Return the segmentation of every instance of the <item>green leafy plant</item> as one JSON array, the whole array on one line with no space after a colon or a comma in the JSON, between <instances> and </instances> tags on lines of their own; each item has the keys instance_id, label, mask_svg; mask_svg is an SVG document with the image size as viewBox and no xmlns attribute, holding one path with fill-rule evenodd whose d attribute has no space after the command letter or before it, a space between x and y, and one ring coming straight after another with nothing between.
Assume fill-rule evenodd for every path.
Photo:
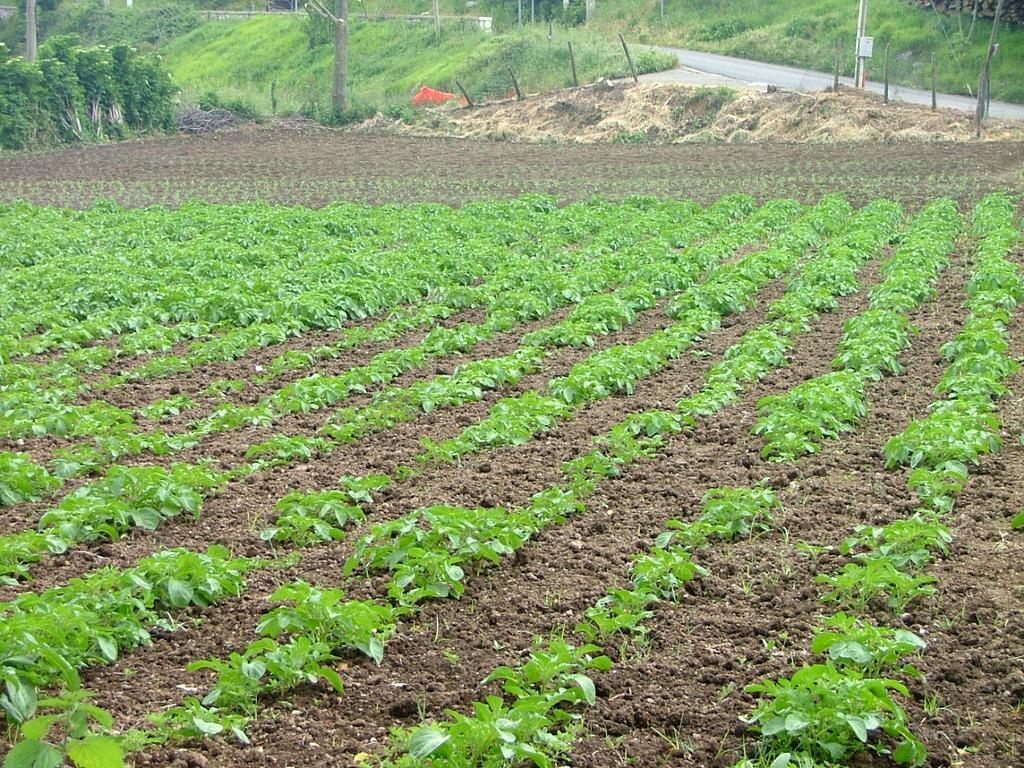
<instances>
[{"instance_id":1,"label":"green leafy plant","mask_svg":"<svg viewBox=\"0 0 1024 768\"><path fill-rule=\"evenodd\" d=\"M280 514L272 527L262 530L260 535L263 540L289 542L301 547L344 538L344 529L352 523L360 523L366 518L362 507L353 504L352 491L329 490L305 493L300 491L291 492L277 502L276 508ZM367 488L359 491L359 497L372 499Z\"/></svg>"},{"instance_id":2,"label":"green leafy plant","mask_svg":"<svg viewBox=\"0 0 1024 768\"><path fill-rule=\"evenodd\" d=\"M124 764L123 750L119 742L111 733L114 723L110 713L91 703L92 693L82 689L76 675L69 679L67 690L60 695L36 699L33 691L30 695L27 691L19 698L8 682L6 695L0 702L17 724L18 737L4 759L3 768L57 768L69 762L79 768L121 768ZM10 699L15 695L16 703Z\"/></svg>"},{"instance_id":3,"label":"green leafy plant","mask_svg":"<svg viewBox=\"0 0 1024 768\"><path fill-rule=\"evenodd\" d=\"M831 591L822 596L822 601L828 603L835 603L852 610L861 610L876 597L884 597L887 605L891 610L902 612L908 604L914 600L936 594L935 576L909 573L899 569L890 557L878 556L859 563L847 563L837 575L819 574L817 581L830 587Z\"/></svg>"},{"instance_id":4,"label":"green leafy plant","mask_svg":"<svg viewBox=\"0 0 1024 768\"><path fill-rule=\"evenodd\" d=\"M824 619L812 640L812 652L819 654L826 654L831 662L839 667L846 665L857 668L870 677L876 677L889 670L895 670L906 676L919 677L920 673L913 664L903 661L906 657L919 655L926 647L925 641L919 636L908 630L879 626L858 617L840 612Z\"/></svg>"},{"instance_id":5,"label":"green leafy plant","mask_svg":"<svg viewBox=\"0 0 1024 768\"><path fill-rule=\"evenodd\" d=\"M892 693L908 696L909 692L903 684L891 679L867 677L854 669L841 669L829 662L801 667L792 677L766 681L747 686L746 690L759 696L758 705L745 721L761 735L760 751L776 767L845 763L864 750L891 757L897 765L923 766L926 756L925 746L911 732L907 715L893 698ZM897 744L894 750L878 735L883 735ZM741 761L740 766L754 765L748 761Z\"/></svg>"},{"instance_id":6,"label":"green leafy plant","mask_svg":"<svg viewBox=\"0 0 1024 768\"><path fill-rule=\"evenodd\" d=\"M12 506L25 501L34 501L53 492L61 487L62 483L59 477L54 477L43 467L32 463L28 454L0 450L0 506Z\"/></svg>"},{"instance_id":7,"label":"green leafy plant","mask_svg":"<svg viewBox=\"0 0 1024 768\"><path fill-rule=\"evenodd\" d=\"M274 609L263 616L257 628L260 634L276 638L283 634L300 634L315 641L322 641L333 648L349 647L358 650L380 664L383 657L384 644L395 631L395 620L402 614L402 610L370 601L343 601L345 595L341 589L321 589L300 581L280 587L271 597L272 600L291 603Z\"/></svg>"},{"instance_id":8,"label":"green leafy plant","mask_svg":"<svg viewBox=\"0 0 1024 768\"><path fill-rule=\"evenodd\" d=\"M862 563L877 559L885 560L899 570L917 571L932 561L934 553L947 554L952 537L947 528L936 520L917 513L908 518L895 521L884 526L856 526L853 536L844 541L840 550L843 555L853 554L854 559Z\"/></svg>"}]
</instances>

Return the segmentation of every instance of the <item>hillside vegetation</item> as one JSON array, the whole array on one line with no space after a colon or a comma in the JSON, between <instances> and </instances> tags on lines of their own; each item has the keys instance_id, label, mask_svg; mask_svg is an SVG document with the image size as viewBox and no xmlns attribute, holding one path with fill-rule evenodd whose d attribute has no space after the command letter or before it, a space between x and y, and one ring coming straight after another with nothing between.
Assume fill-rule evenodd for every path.
<instances>
[{"instance_id":1,"label":"hillside vegetation","mask_svg":"<svg viewBox=\"0 0 1024 768\"><path fill-rule=\"evenodd\" d=\"M853 75L853 50L857 18L857 1L848 0L664 0L664 20L659 18L659 0L598 0L595 28L609 34L623 31L637 41L666 44L827 71L833 70L838 44L843 49L841 64L844 74ZM875 57L869 65L869 78L881 80L885 42L891 43L890 74L895 83L930 88L930 56L936 52L939 90L955 93L975 93L991 30L991 21L979 18L969 39L971 16L944 15L911 4L905 0L870 0L867 33L875 38ZM1024 101L1024 27L1002 26L999 36L1000 49L992 64L992 97L999 100Z\"/></svg>"},{"instance_id":2,"label":"hillside vegetation","mask_svg":"<svg viewBox=\"0 0 1024 768\"><path fill-rule=\"evenodd\" d=\"M458 79L474 97L502 96L513 88L507 68L513 68L523 90L533 92L572 85L567 39L573 41L580 81L626 75L627 65L620 46L583 31L558 32L551 42L540 29L491 35L468 25L450 24L437 42L431 24L353 20L350 41L350 93L354 106L408 105L413 94L423 85L455 92ZM239 100L261 112L321 112L329 95L333 49L329 36L310 31L310 21L297 17L266 16L240 21L206 23L163 48L164 60L186 99L197 99L210 90L226 101ZM673 57L637 49L634 59L642 72L672 67Z\"/></svg>"},{"instance_id":3,"label":"hillside vegetation","mask_svg":"<svg viewBox=\"0 0 1024 768\"><path fill-rule=\"evenodd\" d=\"M573 39L581 81L625 74L625 61L615 39L621 30L631 42L680 46L829 71L840 49L842 72L852 74L856 2L840 0L666 0L662 19L659 0L598 0L596 18L588 29L563 25L581 18L583 0L572 0L566 11L559 0L536 0L536 27L516 30L517 0L441 0L442 13L493 15L495 35L447 21L442 41L434 41L431 25L364 20L360 15L390 12L419 13L430 8L426 0L368 0L352 4L351 97L357 107L404 105L422 84L455 92L457 78L476 96L491 97L509 92L508 66L513 68L525 90L534 92L571 84L566 40ZM215 92L219 100L261 111L322 113L329 90L331 55L330 36L301 16L274 16L243 21L207 22L196 11L202 8L249 8L245 0L136 0L131 11L124 9L124 0L112 0L106 9L99 0L40 0L41 35L78 33L85 44L123 42L161 52L187 102ZM907 0L871 0L868 32L876 38L876 56L869 64L869 78L881 79L884 44L891 43L890 75L893 83L929 87L932 55L936 53L939 90L973 95L991 30L991 21L979 18L972 28L970 15L942 15ZM992 73L992 98L1024 102L1024 27L1004 26ZM0 40L17 52L24 20L17 16L0 26ZM638 50L638 65L643 72L671 66L671 59ZM554 40L548 41L547 20L553 21ZM524 19L528 20L530 3L523 1Z\"/></svg>"}]
</instances>

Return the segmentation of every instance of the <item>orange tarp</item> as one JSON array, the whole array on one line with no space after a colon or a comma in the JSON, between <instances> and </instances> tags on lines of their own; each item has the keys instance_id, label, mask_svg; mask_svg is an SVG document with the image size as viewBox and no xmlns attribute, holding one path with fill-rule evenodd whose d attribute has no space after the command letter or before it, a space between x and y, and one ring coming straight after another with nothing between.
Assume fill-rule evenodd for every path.
<instances>
[{"instance_id":1,"label":"orange tarp","mask_svg":"<svg viewBox=\"0 0 1024 768\"><path fill-rule=\"evenodd\" d=\"M456 98L454 94L436 90L424 85L417 94L413 97L412 102L413 106L417 107L429 104L439 104L451 99Z\"/></svg>"}]
</instances>

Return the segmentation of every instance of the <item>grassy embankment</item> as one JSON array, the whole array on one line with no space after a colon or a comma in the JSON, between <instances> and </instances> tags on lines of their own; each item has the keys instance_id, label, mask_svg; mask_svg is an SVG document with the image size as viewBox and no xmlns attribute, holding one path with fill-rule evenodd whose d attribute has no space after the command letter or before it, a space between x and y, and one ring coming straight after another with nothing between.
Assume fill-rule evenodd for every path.
<instances>
[{"instance_id":1,"label":"grassy embankment","mask_svg":"<svg viewBox=\"0 0 1024 768\"><path fill-rule=\"evenodd\" d=\"M832 72L838 43L843 43L843 73L852 75L858 3L850 0L666 0L664 21L659 18L659 0L603 0L597 4L596 30L608 33L625 31L629 38L642 42L665 44ZM891 43L890 75L894 83L930 88L931 53L937 53L937 85L942 92L975 93L991 32L991 20L979 19L968 41L966 37L971 25L970 16L940 15L902 0L870 0L867 32L875 38L875 56L869 65L869 77L881 80L885 42ZM992 98L1024 103L1024 28L1002 26L999 33L1000 48L992 63Z\"/></svg>"},{"instance_id":2,"label":"grassy embankment","mask_svg":"<svg viewBox=\"0 0 1024 768\"><path fill-rule=\"evenodd\" d=\"M492 35L466 25L449 25L436 42L431 24L354 20L350 40L349 90L354 107L408 105L413 94L423 85L455 92L458 79L475 98L505 95L512 86L507 68L512 67L524 91L537 92L570 85L572 77L566 40L573 40L580 81L626 75L627 68L621 47L585 31L557 32L550 42L545 29ZM259 17L245 21L207 23L168 44L161 53L187 101L212 90L225 101L239 100L263 113L283 113L322 110L329 95L333 47L327 39L311 47L305 19L281 17ZM652 71L672 66L673 58L637 49L634 56L639 70Z\"/></svg>"}]
</instances>

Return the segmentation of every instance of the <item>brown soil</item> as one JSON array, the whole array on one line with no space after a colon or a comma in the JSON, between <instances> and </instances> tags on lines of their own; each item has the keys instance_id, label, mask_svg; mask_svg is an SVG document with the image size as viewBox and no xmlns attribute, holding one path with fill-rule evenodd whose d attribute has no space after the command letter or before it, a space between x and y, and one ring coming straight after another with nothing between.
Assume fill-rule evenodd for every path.
<instances>
[{"instance_id":1,"label":"brown soil","mask_svg":"<svg viewBox=\"0 0 1024 768\"><path fill-rule=\"evenodd\" d=\"M781 142L770 144L599 145L529 144L355 133L317 129L286 131L270 126L248 126L243 129L194 137L182 136L60 150L44 154L0 155L0 201L21 200L82 208L100 199L114 199L124 205L173 204L196 198L219 202L258 201L319 206L338 199L376 203L418 201L453 203L531 193L551 194L566 202L595 195L616 200L631 194L650 194L709 202L727 193L744 192L763 199L788 195L808 202L830 192L842 192L859 204L884 194L912 205L945 194L969 203L992 189L1024 189L1024 142L949 143L935 142L804 144Z\"/></svg>"},{"instance_id":2,"label":"brown soil","mask_svg":"<svg viewBox=\"0 0 1024 768\"><path fill-rule=\"evenodd\" d=\"M597 676L599 696L571 758L579 768L612 768L630 757L637 765L730 766L744 750L745 738L739 719L753 704L743 687L765 676L783 675L804 660L820 605L813 575L841 567L836 548L858 523L885 523L913 509L903 473L883 471L880 450L886 439L926 409L945 364L938 351L964 320L965 250L939 283L939 296L913 317L921 332L906 356L907 372L872 385L870 414L855 433L795 465L764 462L750 433L757 400L828 370L845 318L865 308L865 292L842 300L839 311L822 317L811 332L797 339L790 364L752 388L739 403L675 440L653 461L632 466L589 500L587 513L548 530L503 564L470 579L463 601L437 601L401 627L379 668L359 657L342 664L347 691L340 697L319 688L295 690L284 700L266 702L247 749L215 739L189 748L154 749L139 757L140 765L295 766L350 765L357 752L380 752L390 728L467 705L483 693L477 684L495 665L516 661L538 634L573 626L587 608L612 585L626 583L630 555L646 548L668 518L690 519L699 513L700 497L709 487L769 480L786 505L775 530L752 540L706 548L697 559L711 571L677 604L658 605L648 646L613 648L615 668ZM1024 624L1019 608L1023 543L1005 519L1024 502L1024 451L1015 439L1024 425L1023 373L1002 405L1007 448L975 474L954 518L955 551L934 569L943 589L938 598L916 605L899 620L930 641L907 707L930 752L929 767L953 766L970 750L971 766L1011 765L1024 746L1018 702L1024 695ZM746 331L764 321L764 308L783 288L778 282L761 293L759 307L732 319L659 375L642 382L633 396L611 398L584 409L573 419L526 445L489 452L391 488L369 509L372 523L392 519L428 503L479 505L518 504L559 477L561 465L628 412L669 405L699 387L709 366ZM339 474L392 469L415 454L420 436L447 437L485 413L493 399L431 415L350 449L234 485L209 503L201 521L175 520L156 531L49 559L32 588L42 589L102 564L127 565L160 546L223 543L242 554L266 553L256 533L272 514L273 501L292 488L331 487ZM240 649L253 637L253 627L275 585L298 576L322 584L343 584L355 598L379 593L382 579L344 580L339 572L354 539L308 550L299 566L255 572L243 597L202 613L202 623L175 633L156 633L154 643L105 668L86 670L83 680L124 727L141 724L147 715L206 688L210 677L184 673L187 662ZM567 369L589 350L564 350L513 391L536 387ZM633 340L667 322L656 309L602 344ZM800 555L800 541L833 547L815 562ZM1012 327L1015 355L1024 352L1024 318ZM253 435L225 438L223 450L233 456ZM322 417L297 417L289 429L309 432ZM879 278L876 263L862 275L867 285ZM503 339L484 351L493 355L512 340Z\"/></svg>"},{"instance_id":3,"label":"brown soil","mask_svg":"<svg viewBox=\"0 0 1024 768\"><path fill-rule=\"evenodd\" d=\"M806 659L815 619L823 611L813 575L841 566L835 549L858 523L887 523L914 508L902 473L883 471L880 450L886 439L925 411L944 366L938 348L957 331L966 313L962 306L963 254L940 282L939 296L913 317L921 332L904 358L908 370L871 387L871 412L856 433L795 465L764 462L758 440L749 438L757 400L828 370L845 318L864 308L864 294L844 299L838 313L825 316L793 346L791 366L774 373L719 417L702 421L692 435L675 440L655 460L633 466L588 501L588 513L545 532L509 561L470 580L465 599L427 605L414 622L403 625L379 668L359 657L344 664L346 691L341 697L318 688L295 691L283 702L269 702L252 730L254 746L244 749L216 739L190 749L158 749L141 756L138 764L281 765L351 765L357 752L379 752L392 726L416 724L422 712L438 718L448 706L462 709L485 692L477 684L496 664L513 663L529 648L534 635L572 626L610 585L626 583L629 556L646 548L667 518L691 519L699 513L701 494L711 486L770 481L786 506L775 530L752 540L702 549L698 560L712 571L677 604L658 605L648 647L613 649L615 668L597 676L599 701L586 715L586 730L572 752L573 766L607 768L623 764L728 767L741 755L746 739L739 719L753 703L742 687L766 676L783 675ZM912 607L901 621L930 642L920 665L925 679L912 684L908 711L930 751L929 767L969 764L986 768L1013 764L1024 745L1018 703L1024 694L1022 622L1019 606L1023 543L1007 530L1006 515L1020 507L1024 450L1010 445L1024 423L1024 406L1019 394L1003 401L1007 447L973 478L954 521L955 551L934 569L943 589L939 597ZM412 486L399 486L373 509L373 520L390 519L427 500L475 504L516 503L557 476L557 466L626 412L672 402L697 387L712 359L764 318L760 310L740 316L700 346L713 357L687 357L639 388L636 396L601 402L544 439L476 458L451 473L430 473ZM339 584L338 570L351 544L312 549L293 574L257 573L245 597L212 613L206 625L158 641L111 667L89 672L89 683L128 723L182 698L181 684L202 691L209 678L182 675L181 665L200 656L224 653L247 642L267 591L284 576L301 575L324 584ZM799 541L834 547L816 562L798 554ZM379 580L346 585L356 597L380 588ZM1019 354L1024 320L1012 327ZM940 709L927 715L924 703L934 696ZM1011 382L1018 392L1024 373Z\"/></svg>"},{"instance_id":4,"label":"brown soil","mask_svg":"<svg viewBox=\"0 0 1024 768\"><path fill-rule=\"evenodd\" d=\"M477 684L494 666L520 659L536 634L572 625L609 586L625 582L630 555L646 548L668 518L692 519L707 488L769 479L785 503L777 529L754 539L702 549L699 560L712 571L677 604L657 605L649 647L612 649L617 665L597 678L599 696L570 759L579 768L733 765L747 743L739 719L753 704L743 686L764 677L786 674L804 659L821 605L813 575L842 566L834 549L860 522L885 523L914 509L902 473L883 470L881 446L910 419L925 413L945 364L937 350L960 329L967 253L964 249L940 284L939 296L913 318L922 331L904 357L906 372L871 386L871 412L856 432L795 465L764 462L750 433L758 399L828 370L845 319L865 306L864 294L847 298L794 345L791 364L753 387L740 402L672 442L654 461L634 465L589 500L587 513L546 531L514 557L470 579L464 599L431 603L390 642L381 668L354 656L339 666L347 687L342 697L313 687L267 703L248 749L221 741L145 752L138 763L157 766L349 766L358 752L380 753L390 728L467 705L485 692ZM256 199L320 204L332 199L451 201L542 191L567 199L646 193L710 200L728 191L812 199L840 190L858 202L886 194L912 205L944 193L969 202L992 188L1023 187L1024 142L801 145L571 145L513 144L324 131L247 128L236 131L0 158L0 198L78 205L115 195L125 204L170 203L195 195L223 201ZM1005 450L983 461L951 517L955 550L932 568L942 591L898 619L930 641L906 706L930 753L928 768L1002 768L1020 764L1024 748L1024 591L1024 535L1009 530L1007 519L1024 505L1024 373L1000 403ZM161 546L226 544L240 554L266 555L257 531L273 516L273 502L292 489L334 487L340 474L390 470L414 456L422 436L449 437L483 414L496 398L534 387L566 370L587 351L564 350L541 373L480 403L436 413L307 463L254 477L209 501L201 521L174 520L156 532L81 548L38 567L32 589L44 589L100 565L128 565ZM723 350L764 319L762 306L734 319L628 397L608 398L526 445L483 454L391 488L369 510L369 523L392 519L427 503L517 504L559 477L561 463L592 444L592 438L631 412L671 404L695 390ZM145 715L205 689L210 677L184 673L186 663L244 647L276 584L297 577L334 585L355 539L307 550L299 566L255 572L243 597L197 614L202 620L82 677L124 728L144 722ZM210 446L228 464L263 434L254 430L220 438ZM626 340L665 323L656 312L601 345ZM291 419L281 428L307 434L323 421L323 413ZM380 591L380 578L344 584L355 597ZM1012 325L1014 355L1024 355L1024 310ZM816 563L800 554L800 542L832 546ZM764 303L780 294L777 283L761 293ZM504 339L487 348L490 355L506 348ZM26 590L4 589L0 600Z\"/></svg>"},{"instance_id":5,"label":"brown soil","mask_svg":"<svg viewBox=\"0 0 1024 768\"><path fill-rule=\"evenodd\" d=\"M259 526L272 520L273 503L293 489L335 488L340 475L364 475L376 472L392 473L401 464L411 464L422 449L420 439L426 435L437 441L458 435L465 427L485 417L496 400L539 388L552 378L567 374L573 365L598 350L620 343L634 343L670 323L661 306L638 315L636 322L621 331L597 338L595 347L557 349L546 359L541 371L524 377L516 386L488 391L480 401L429 413L413 421L340 448L314 462L279 468L231 484L219 495L206 501L200 527L191 519L167 521L154 533L135 532L119 542L90 544L44 560L33 568L33 581L16 587L0 587L0 601L27 588L37 591L66 580L81 571L83 561L124 566L165 546L203 547L215 542L254 554L253 546L262 546L257 537ZM213 435L191 451L167 457L146 457L138 463L157 464L213 458L224 469L242 464L247 448L276 434L311 434L327 421L333 409L285 417L271 428L249 428ZM438 373L462 362L507 354L517 348L519 336L551 321L547 320L521 325L514 333L504 334L480 345L470 355L456 356L433 370ZM440 503L431 488L419 478L413 491L419 502L406 501L404 512L430 503L481 504L454 497L460 492L457 484L451 497ZM416 370L398 378L393 386L401 386L422 377ZM370 395L358 395L343 401L347 405L365 405ZM449 467L440 474L449 481L462 473ZM557 442L558 430L553 430L540 443ZM493 506L511 502L498 497L482 505ZM240 529L237 522L243 509L248 525ZM120 463L134 463L132 458Z\"/></svg>"}]
</instances>

